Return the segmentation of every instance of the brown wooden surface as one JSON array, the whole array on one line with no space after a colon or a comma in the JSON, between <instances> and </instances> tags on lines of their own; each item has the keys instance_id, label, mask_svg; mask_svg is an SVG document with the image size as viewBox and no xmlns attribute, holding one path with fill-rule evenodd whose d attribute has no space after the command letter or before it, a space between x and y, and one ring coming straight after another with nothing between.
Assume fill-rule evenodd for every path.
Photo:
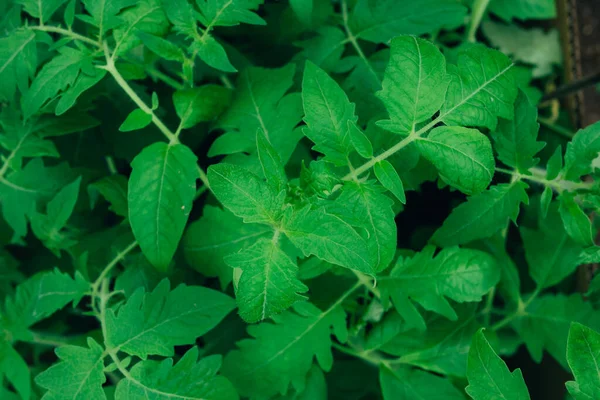
<instances>
[{"instance_id":1,"label":"brown wooden surface","mask_svg":"<svg viewBox=\"0 0 600 400\"><path fill-rule=\"evenodd\" d=\"M565 79L568 83L588 77L600 72L600 0L557 0L558 20L560 29L565 66ZM576 128L584 127L600 120L600 94L594 84L570 96L567 100L573 122Z\"/></svg>"}]
</instances>

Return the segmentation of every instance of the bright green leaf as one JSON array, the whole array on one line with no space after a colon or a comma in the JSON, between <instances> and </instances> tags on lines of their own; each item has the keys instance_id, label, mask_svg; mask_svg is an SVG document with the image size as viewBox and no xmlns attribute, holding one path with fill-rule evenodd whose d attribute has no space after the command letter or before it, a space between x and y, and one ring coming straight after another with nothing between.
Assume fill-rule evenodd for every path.
<instances>
[{"instance_id":1,"label":"bright green leaf","mask_svg":"<svg viewBox=\"0 0 600 400\"><path fill-rule=\"evenodd\" d=\"M128 193L129 217L133 232L144 254L153 265L161 270L165 270L168 266L182 236L192 205L196 189L196 180L198 176L196 161L196 157L189 148L181 144L168 144L160 142L147 147L133 160L132 165L133 170L129 179Z\"/></svg>"},{"instance_id":2,"label":"bright green leaf","mask_svg":"<svg viewBox=\"0 0 600 400\"><path fill-rule=\"evenodd\" d=\"M402 204L406 204L406 196L405 196L403 184L397 172L391 163L386 160L378 161L374 166L374 172L376 176L380 183L396 197Z\"/></svg>"},{"instance_id":3,"label":"bright green leaf","mask_svg":"<svg viewBox=\"0 0 600 400\"><path fill-rule=\"evenodd\" d=\"M307 298L299 294L305 292L309 289L297 279L298 266L279 246L275 239L260 239L248 248L226 257L225 262L233 268L240 268L242 273L236 289L236 295L240 316L248 323L258 322L284 311L297 301L301 301Z\"/></svg>"},{"instance_id":4,"label":"bright green leaf","mask_svg":"<svg viewBox=\"0 0 600 400\"><path fill-rule=\"evenodd\" d=\"M495 163L490 142L488 138L477 130L459 127L438 127L433 130L427 138L420 138L417 144L422 155L436 166L442 179L450 185L469 195L479 194L485 190L491 182L495 169Z\"/></svg>"},{"instance_id":5,"label":"bright green leaf","mask_svg":"<svg viewBox=\"0 0 600 400\"><path fill-rule=\"evenodd\" d=\"M217 291L199 286L191 286L181 285L170 291L170 283L166 278L151 293L145 293L143 289L138 289L125 303L116 310L108 310L106 317L107 345L115 351L119 350L146 360L148 355L173 356L173 346L193 344L197 337L201 336L217 325L235 306L233 299Z\"/></svg>"},{"instance_id":6,"label":"bright green leaf","mask_svg":"<svg viewBox=\"0 0 600 400\"><path fill-rule=\"evenodd\" d=\"M175 365L172 359L167 359L160 362L149 360L140 362L133 367L126 378L118 383L115 395L115 400L166 400L170 399L203 400L238 400L239 398L232 384L225 378L217 374L221 364L221 357L217 355L208 356L197 361L199 352L197 347L191 347Z\"/></svg>"},{"instance_id":7,"label":"bright green leaf","mask_svg":"<svg viewBox=\"0 0 600 400\"><path fill-rule=\"evenodd\" d=\"M180 119L180 125L182 129L187 129L192 127L199 123L214 120L226 109L231 100L231 91L223 86L209 84L190 89L178 90L173 95L173 101L176 112Z\"/></svg>"},{"instance_id":8,"label":"bright green leaf","mask_svg":"<svg viewBox=\"0 0 600 400\"><path fill-rule=\"evenodd\" d=\"M486 191L471 197L464 203L455 208L440 228L436 231L432 239L436 243L444 247L454 245L467 243L477 239L488 238L498 231L505 228L511 219L514 223L518 215L521 203L528 204L527 185L521 182L515 182L511 184L501 184L493 186Z\"/></svg>"},{"instance_id":9,"label":"bright green leaf","mask_svg":"<svg viewBox=\"0 0 600 400\"><path fill-rule=\"evenodd\" d=\"M307 62L302 82L302 96L305 115L304 120L308 126L303 131L305 135L315 143L313 149L325 155L325 160L340 166L348 164L348 156L352 147L349 135L348 123L356 122L355 108L339 85L325 72L311 62Z\"/></svg>"},{"instance_id":10,"label":"bright green leaf","mask_svg":"<svg viewBox=\"0 0 600 400\"><path fill-rule=\"evenodd\" d=\"M405 135L410 134L418 123L428 120L434 113L438 111L444 102L447 88L450 82L450 77L446 72L446 60L438 48L430 42L413 36L403 36L392 39L390 60L386 68L381 91L376 94L383 102L390 116L389 120L379 121L378 124L382 127L393 132Z\"/></svg>"},{"instance_id":11,"label":"bright green leaf","mask_svg":"<svg viewBox=\"0 0 600 400\"><path fill-rule=\"evenodd\" d=\"M585 400L594 399L600 397L600 334L597 332L579 323L573 323L570 328L569 332L567 348L567 359L576 381L570 381L566 383L567 388L570 394L577 400Z\"/></svg>"},{"instance_id":12,"label":"bright green leaf","mask_svg":"<svg viewBox=\"0 0 600 400\"><path fill-rule=\"evenodd\" d=\"M469 385L466 390L470 397L476 400L493 400L497 399L516 400L529 400L530 397L520 369L515 370L511 373L505 363L495 352L483 334L483 330L479 330L473 338L473 342L469 354L467 374Z\"/></svg>"}]
</instances>

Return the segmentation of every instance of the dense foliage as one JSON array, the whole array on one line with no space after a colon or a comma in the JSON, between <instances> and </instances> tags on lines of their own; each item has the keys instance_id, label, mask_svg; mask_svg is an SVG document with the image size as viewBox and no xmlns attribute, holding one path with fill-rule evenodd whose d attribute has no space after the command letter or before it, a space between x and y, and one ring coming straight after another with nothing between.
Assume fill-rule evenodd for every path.
<instances>
[{"instance_id":1,"label":"dense foliage","mask_svg":"<svg viewBox=\"0 0 600 400\"><path fill-rule=\"evenodd\" d=\"M600 187L594 179L600 150L600 123L570 135L566 115L557 102L539 103L543 92L561 81L557 31L540 29L533 21L555 17L551 0L339 0L296 0L269 2L254 0L0 0L0 243L0 398L5 399L311 399L530 399L526 379L502 361L525 347L534 362L551 357L573 376L565 390L576 400L600 398L600 347L599 278L592 281L585 297L578 288L577 266L600 261L595 214L600 205Z\"/></svg>"}]
</instances>

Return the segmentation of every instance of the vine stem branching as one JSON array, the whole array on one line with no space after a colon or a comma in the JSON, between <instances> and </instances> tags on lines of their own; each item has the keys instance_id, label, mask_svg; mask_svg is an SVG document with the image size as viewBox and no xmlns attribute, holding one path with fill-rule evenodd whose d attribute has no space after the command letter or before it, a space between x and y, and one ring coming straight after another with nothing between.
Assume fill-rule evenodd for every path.
<instances>
[{"instance_id":1,"label":"vine stem branching","mask_svg":"<svg viewBox=\"0 0 600 400\"><path fill-rule=\"evenodd\" d=\"M591 182L575 182L558 179L550 180L546 179L546 171L539 168L531 168L530 171L531 175L526 175L522 174L517 171L503 168L496 167L495 171L505 174L510 175L517 180L525 180L549 187L559 193L561 193L566 190L573 190L582 189L587 190L592 189L595 183Z\"/></svg>"},{"instance_id":2,"label":"vine stem branching","mask_svg":"<svg viewBox=\"0 0 600 400\"><path fill-rule=\"evenodd\" d=\"M106 42L104 44L104 52L106 60L106 65L97 67L107 71L113 77L116 82L138 107L144 112L152 117L152 121L168 140L169 140L170 144L175 144L179 143L177 136L159 119L151 108L147 106L144 102L130 86L118 71L115 65L113 57L111 55Z\"/></svg>"},{"instance_id":3,"label":"vine stem branching","mask_svg":"<svg viewBox=\"0 0 600 400\"><path fill-rule=\"evenodd\" d=\"M528 299L524 303L520 298L515 310L507 315L502 319L490 327L490 330L496 331L506 326L516 318L522 317L527 315L527 308L538 296L541 292L541 288L538 286Z\"/></svg>"},{"instance_id":4,"label":"vine stem branching","mask_svg":"<svg viewBox=\"0 0 600 400\"><path fill-rule=\"evenodd\" d=\"M51 26L40 25L30 27L30 29L60 34L91 45L95 47L103 50L106 61L106 65L96 67L106 70L113 78L116 82L137 106L140 109L147 114L151 115L153 123L169 141L171 145L179 143L179 135L182 129L181 123L176 133L173 133L154 112L137 94L120 74L115 65L114 52L112 56L106 41L101 44L94 40L82 35L63 28ZM182 85L156 70L153 70L154 75L176 88ZM205 187L210 188L206 174L203 169L197 165L199 177ZM0 171L0 179L8 167L8 163L5 162Z\"/></svg>"}]
</instances>

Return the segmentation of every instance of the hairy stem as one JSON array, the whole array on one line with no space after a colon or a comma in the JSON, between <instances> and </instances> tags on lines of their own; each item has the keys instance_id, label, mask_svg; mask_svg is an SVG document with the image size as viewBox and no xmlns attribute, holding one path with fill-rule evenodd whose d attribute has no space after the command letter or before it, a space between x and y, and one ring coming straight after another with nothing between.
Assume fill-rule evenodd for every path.
<instances>
[{"instance_id":1,"label":"hairy stem","mask_svg":"<svg viewBox=\"0 0 600 400\"><path fill-rule=\"evenodd\" d=\"M522 179L549 187L559 193L561 193L566 190L575 190L580 189L589 190L594 186L594 182L573 182L560 179L548 180L544 177L547 175L545 170L538 168L532 168L528 171L533 175L523 175L517 171L497 167L495 171L509 175L511 175L514 179L518 180Z\"/></svg>"}]
</instances>

